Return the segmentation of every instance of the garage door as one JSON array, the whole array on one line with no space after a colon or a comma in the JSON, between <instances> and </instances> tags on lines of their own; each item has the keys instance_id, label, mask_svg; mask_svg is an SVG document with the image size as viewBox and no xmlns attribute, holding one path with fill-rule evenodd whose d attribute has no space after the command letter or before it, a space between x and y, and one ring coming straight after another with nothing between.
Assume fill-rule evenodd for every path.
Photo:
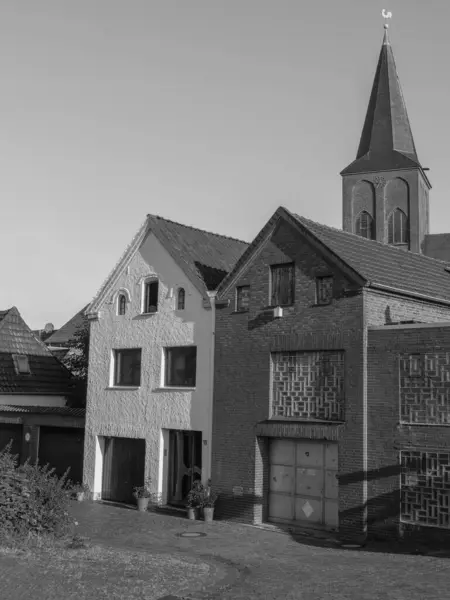
<instances>
[{"instance_id":1,"label":"garage door","mask_svg":"<svg viewBox=\"0 0 450 600\"><path fill-rule=\"evenodd\" d=\"M76 483L81 482L82 478L84 439L84 430L76 428L63 428L57 427L41 426L39 434L39 447L38 452L39 464L42 466L48 463L50 467L55 469L54 473L60 478L70 466L68 478Z\"/></svg>"},{"instance_id":2,"label":"garage door","mask_svg":"<svg viewBox=\"0 0 450 600\"><path fill-rule=\"evenodd\" d=\"M0 423L0 451L3 450L12 440L11 453L14 455L19 455L19 462L20 460L21 449L22 443L22 436L23 430L22 425L16 424L12 424Z\"/></svg>"},{"instance_id":3,"label":"garage door","mask_svg":"<svg viewBox=\"0 0 450 600\"><path fill-rule=\"evenodd\" d=\"M133 488L144 484L145 455L145 439L139 439L112 437L104 438L105 443L103 469L102 494L102 499L112 501L131 504L135 502L133 495Z\"/></svg>"},{"instance_id":4,"label":"garage door","mask_svg":"<svg viewBox=\"0 0 450 600\"><path fill-rule=\"evenodd\" d=\"M338 529L338 483L337 479L338 463L338 444L302 440L280 439L271 439L270 445L269 520L275 522L323 527L334 529Z\"/></svg>"}]
</instances>

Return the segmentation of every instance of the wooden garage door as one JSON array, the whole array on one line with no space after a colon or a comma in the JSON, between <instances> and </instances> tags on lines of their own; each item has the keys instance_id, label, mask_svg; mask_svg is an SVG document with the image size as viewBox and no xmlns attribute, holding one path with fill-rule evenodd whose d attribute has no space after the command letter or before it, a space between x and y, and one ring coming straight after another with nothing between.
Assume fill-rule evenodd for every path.
<instances>
[{"instance_id":1,"label":"wooden garage door","mask_svg":"<svg viewBox=\"0 0 450 600\"><path fill-rule=\"evenodd\" d=\"M318 442L307 440L271 439L270 445L269 520L276 522L323 527L334 529L338 529L338 483L337 479L338 461L338 444Z\"/></svg>"},{"instance_id":2,"label":"wooden garage door","mask_svg":"<svg viewBox=\"0 0 450 600\"><path fill-rule=\"evenodd\" d=\"M102 499L112 501L130 504L134 504L133 488L144 484L145 457L145 439L110 437L105 437L103 470L102 491Z\"/></svg>"},{"instance_id":3,"label":"wooden garage door","mask_svg":"<svg viewBox=\"0 0 450 600\"><path fill-rule=\"evenodd\" d=\"M41 426L39 433L39 447L38 452L39 464L42 466L48 463L50 467L55 469L55 474L60 477L70 467L68 478L77 484L82 481L83 458L84 444L84 430L77 428L68 428Z\"/></svg>"},{"instance_id":4,"label":"wooden garage door","mask_svg":"<svg viewBox=\"0 0 450 600\"><path fill-rule=\"evenodd\" d=\"M23 429L22 425L16 424L0 423L0 451L4 449L7 444L12 440L11 454L18 455L19 461L21 452L22 442Z\"/></svg>"}]
</instances>

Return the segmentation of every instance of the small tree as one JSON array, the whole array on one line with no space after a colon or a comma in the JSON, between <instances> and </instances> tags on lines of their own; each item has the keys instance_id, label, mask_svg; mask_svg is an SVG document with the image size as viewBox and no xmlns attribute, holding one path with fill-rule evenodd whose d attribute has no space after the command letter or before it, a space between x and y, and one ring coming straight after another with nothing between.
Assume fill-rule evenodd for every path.
<instances>
[{"instance_id":1,"label":"small tree","mask_svg":"<svg viewBox=\"0 0 450 600\"><path fill-rule=\"evenodd\" d=\"M71 406L85 406L87 389L87 381L89 357L90 324L86 320L76 331L73 338L68 343L69 350L63 360L64 365L70 370L75 381L75 388L74 401Z\"/></svg>"}]
</instances>

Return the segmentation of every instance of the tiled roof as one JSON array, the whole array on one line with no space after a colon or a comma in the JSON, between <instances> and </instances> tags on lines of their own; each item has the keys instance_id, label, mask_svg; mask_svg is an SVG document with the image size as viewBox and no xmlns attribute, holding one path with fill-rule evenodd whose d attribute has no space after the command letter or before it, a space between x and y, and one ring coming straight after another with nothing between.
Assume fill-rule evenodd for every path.
<instances>
[{"instance_id":1,"label":"tiled roof","mask_svg":"<svg viewBox=\"0 0 450 600\"><path fill-rule=\"evenodd\" d=\"M28 360L31 374L18 374L15 369L13 360L12 353L0 352L0 394L18 393L23 394L56 395L64 396L73 392L74 382L69 372L50 352L45 356L37 356L28 354Z\"/></svg>"},{"instance_id":2,"label":"tiled roof","mask_svg":"<svg viewBox=\"0 0 450 600\"><path fill-rule=\"evenodd\" d=\"M409 293L450 302L450 272L446 271L447 263L427 256L404 250L376 241L363 238L354 234L323 225L294 214L289 213L299 224L303 226L344 262L360 275L370 284L391 287Z\"/></svg>"},{"instance_id":3,"label":"tiled roof","mask_svg":"<svg viewBox=\"0 0 450 600\"><path fill-rule=\"evenodd\" d=\"M3 319L8 313L10 309L6 309L8 310L0 310L0 321L4 320Z\"/></svg>"},{"instance_id":4,"label":"tiled roof","mask_svg":"<svg viewBox=\"0 0 450 600\"><path fill-rule=\"evenodd\" d=\"M75 337L74 335L78 329L88 322L87 318L85 315L86 308L90 305L87 305L60 328L47 338L45 340L46 345L62 344L66 344Z\"/></svg>"},{"instance_id":5,"label":"tiled roof","mask_svg":"<svg viewBox=\"0 0 450 600\"><path fill-rule=\"evenodd\" d=\"M340 174L368 172L397 169L406 169L420 167L404 99L397 73L393 52L386 31L380 54L356 159Z\"/></svg>"},{"instance_id":6,"label":"tiled roof","mask_svg":"<svg viewBox=\"0 0 450 600\"><path fill-rule=\"evenodd\" d=\"M149 228L174 259L181 268L204 288L208 290L214 290L231 270L236 262L248 246L246 242L177 223L158 216L148 215Z\"/></svg>"},{"instance_id":7,"label":"tiled roof","mask_svg":"<svg viewBox=\"0 0 450 600\"><path fill-rule=\"evenodd\" d=\"M55 414L64 416L85 417L85 409L80 408L60 407L31 406L5 405L0 405L0 412L6 412L36 414Z\"/></svg>"}]
</instances>

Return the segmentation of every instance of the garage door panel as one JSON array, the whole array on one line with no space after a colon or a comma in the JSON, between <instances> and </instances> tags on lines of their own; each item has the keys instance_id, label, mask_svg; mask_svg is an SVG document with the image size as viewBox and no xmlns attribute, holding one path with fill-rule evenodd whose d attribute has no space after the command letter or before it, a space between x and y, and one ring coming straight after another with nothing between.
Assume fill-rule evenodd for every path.
<instances>
[{"instance_id":1,"label":"garage door panel","mask_svg":"<svg viewBox=\"0 0 450 600\"><path fill-rule=\"evenodd\" d=\"M338 500L331 500L325 499L325 522L329 527L338 528L339 522Z\"/></svg>"},{"instance_id":2,"label":"garage door panel","mask_svg":"<svg viewBox=\"0 0 450 600\"><path fill-rule=\"evenodd\" d=\"M292 440L277 439L273 439L270 445L270 461L272 464L285 465L294 465L295 461L295 444Z\"/></svg>"},{"instance_id":3,"label":"garage door panel","mask_svg":"<svg viewBox=\"0 0 450 600\"><path fill-rule=\"evenodd\" d=\"M285 466L279 465L273 465L271 470L270 481L270 491L277 492L291 492L294 485L294 467Z\"/></svg>"},{"instance_id":4,"label":"garage door panel","mask_svg":"<svg viewBox=\"0 0 450 600\"><path fill-rule=\"evenodd\" d=\"M338 483L337 472L333 471L325 471L325 494L326 498L334 499L338 499Z\"/></svg>"},{"instance_id":5,"label":"garage door panel","mask_svg":"<svg viewBox=\"0 0 450 600\"><path fill-rule=\"evenodd\" d=\"M296 468L295 495L322 496L323 492L323 471L319 469L305 468Z\"/></svg>"},{"instance_id":6,"label":"garage door panel","mask_svg":"<svg viewBox=\"0 0 450 600\"><path fill-rule=\"evenodd\" d=\"M322 522L322 500L313 499L308 497L301 497L295 496L295 520L303 522L315 523L318 524Z\"/></svg>"},{"instance_id":7,"label":"garage door panel","mask_svg":"<svg viewBox=\"0 0 450 600\"><path fill-rule=\"evenodd\" d=\"M299 442L296 447L296 464L306 467L323 467L323 444L317 443Z\"/></svg>"},{"instance_id":8,"label":"garage door panel","mask_svg":"<svg viewBox=\"0 0 450 600\"><path fill-rule=\"evenodd\" d=\"M294 516L293 511L293 503L291 495L284 495L280 494L270 493L269 496L269 518L274 519L280 519L289 521L293 520Z\"/></svg>"},{"instance_id":9,"label":"garage door panel","mask_svg":"<svg viewBox=\"0 0 450 600\"><path fill-rule=\"evenodd\" d=\"M331 469L338 470L338 444L326 444L325 451L325 464L327 469Z\"/></svg>"}]
</instances>

